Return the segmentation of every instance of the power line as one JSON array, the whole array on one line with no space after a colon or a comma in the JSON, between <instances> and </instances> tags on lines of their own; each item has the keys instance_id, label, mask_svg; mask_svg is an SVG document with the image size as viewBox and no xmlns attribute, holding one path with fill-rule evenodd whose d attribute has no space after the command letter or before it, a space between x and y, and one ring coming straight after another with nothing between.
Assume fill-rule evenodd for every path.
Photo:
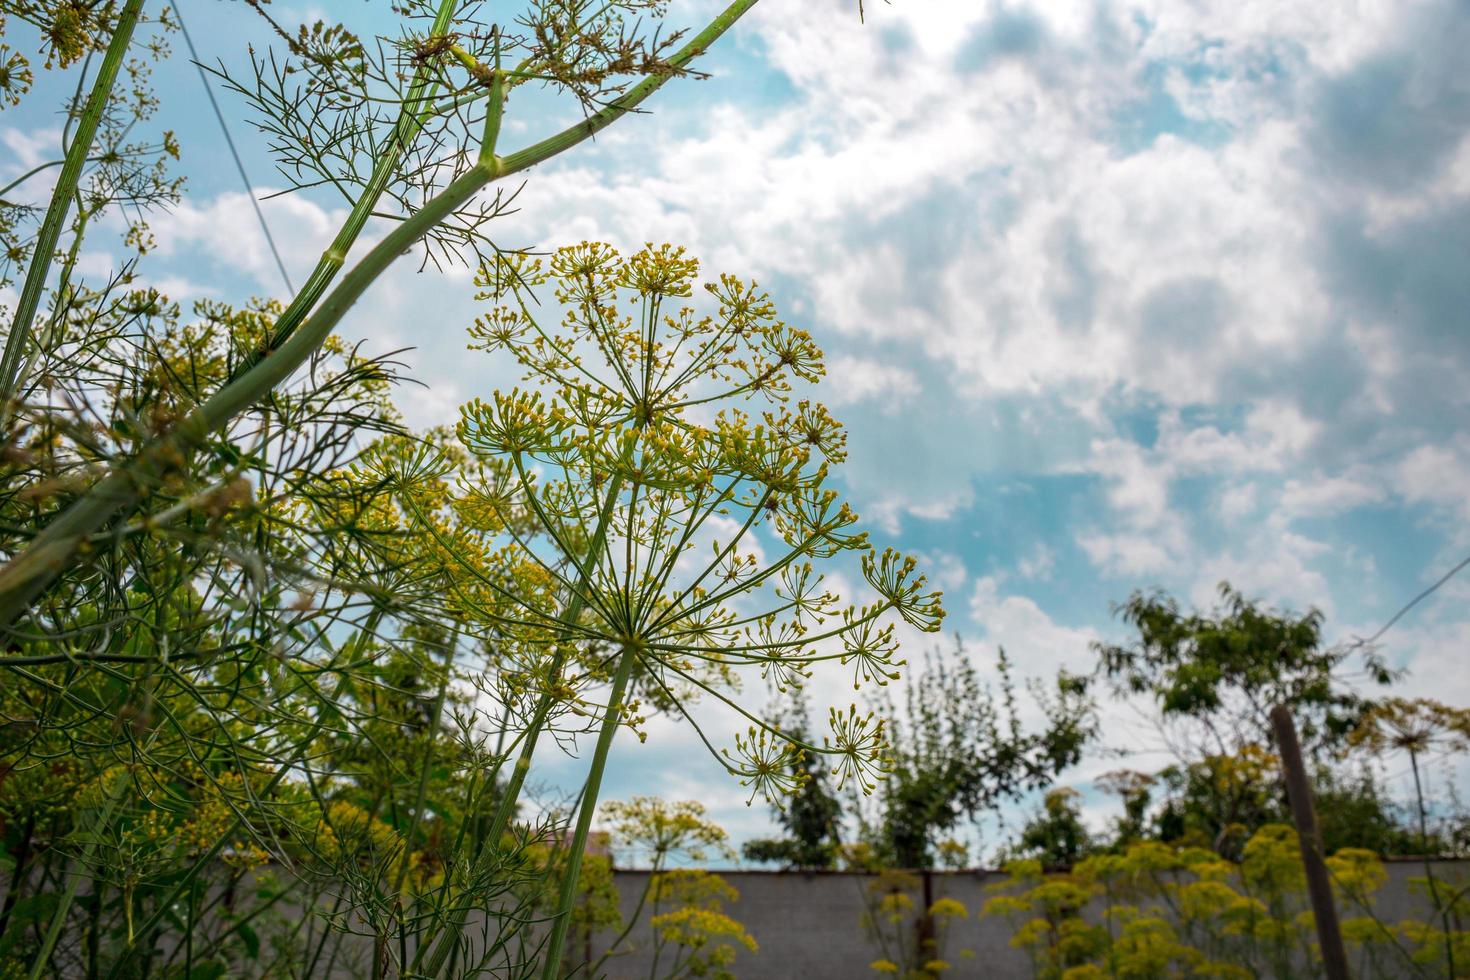
<instances>
[{"instance_id":1,"label":"power line","mask_svg":"<svg viewBox=\"0 0 1470 980\"><path fill-rule=\"evenodd\" d=\"M295 292L283 261L228 128L190 34L185 26L177 0L171 0L170 4L178 20L179 25L211 106L218 122L248 196L256 214L272 255L289 293Z\"/></svg>"},{"instance_id":2,"label":"power line","mask_svg":"<svg viewBox=\"0 0 1470 980\"><path fill-rule=\"evenodd\" d=\"M1354 648L1371 645L1379 639L1405 615L1419 603L1431 595L1462 570L1470 565L1470 556L1467 556L1430 586L1418 594L1397 612L1375 633L1370 638L1357 640L1350 646Z\"/></svg>"}]
</instances>

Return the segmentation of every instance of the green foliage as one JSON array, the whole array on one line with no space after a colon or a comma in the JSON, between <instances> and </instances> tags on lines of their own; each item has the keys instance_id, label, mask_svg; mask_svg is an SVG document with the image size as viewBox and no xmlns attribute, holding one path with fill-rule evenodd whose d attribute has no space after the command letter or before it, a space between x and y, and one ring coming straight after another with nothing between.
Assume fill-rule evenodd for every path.
<instances>
[{"instance_id":1,"label":"green foliage","mask_svg":"<svg viewBox=\"0 0 1470 980\"><path fill-rule=\"evenodd\" d=\"M1176 601L1162 593L1137 593L1116 609L1137 634L1129 644L1097 644L1098 671L1119 695L1144 697L1157 710L1160 730L1177 761L1155 773L1121 773L1103 782L1121 798L1125 813L1114 829L1114 848L1145 838L1212 849L1237 859L1246 840L1262 827L1289 817L1267 714L1278 703L1290 708L1313 758L1322 830L1329 847L1364 847L1386 855L1419 853L1431 843L1426 830L1415 843L1403 809L1388 798L1372 772L1349 754L1366 747L1381 755L1411 744L1435 712L1426 708L1417 715L1398 699L1371 700L1341 678L1357 647L1323 648L1321 613L1276 612L1221 583L1222 604L1210 612L1183 612ZM1369 680L1385 685L1396 677L1375 654L1364 655ZM1453 710L1440 706L1438 738L1449 739ZM1450 847L1451 831L1434 838L1434 847Z\"/></svg>"},{"instance_id":2,"label":"green foliage","mask_svg":"<svg viewBox=\"0 0 1470 980\"><path fill-rule=\"evenodd\" d=\"M151 241L142 217L182 191L165 167L182 152L171 132L142 137L157 101L146 85L149 61L167 56L168 20L139 19L140 2L81 4L5 0L0 102L57 97L71 146L0 191L0 282L21 285L20 311L9 310L0 396L0 627L5 631L0 690L0 870L8 879L0 909L0 960L7 975L156 976L391 974L530 976L547 958L537 909L591 926L608 908L609 866L566 847L565 813L520 820L524 773L512 760L542 726L521 710L550 698L558 726L607 678L596 643L578 645L571 685L536 672L534 659L581 621L558 589L568 561L541 566L515 536L538 525L537 495L476 508L450 482L490 490L507 470L462 450L448 433L406 434L388 398L395 366L362 356L332 334L354 302L401 253L422 243L426 261L469 260L498 255L485 230L501 204L475 192L570 148L630 112L718 38L755 0L739 0L692 37L659 28L662 3L533 4L482 21L477 2L394 3L401 30L366 41L342 24L284 27L253 3L285 46L252 58L253 73L226 82L251 104L287 178L344 194L348 216L322 259L290 302L200 303L186 314L157 291L131 288ZM589 118L511 154L496 151L508 95L530 82L587 109ZM910 618L936 616L901 558L873 556L871 577ZM115 226L133 257L103 282L83 281L78 256ZM854 769L876 749L860 720L843 719L830 751ZM881 664L890 651L876 614L851 617L862 665ZM369 217L402 218L382 243L345 266ZM674 710L669 677L644 670L634 682L653 707ZM556 606L556 621L510 622L506 610ZM774 352L781 370L800 369L798 343ZM26 195L57 173L49 205ZM801 436L828 421L803 410ZM596 522L600 506L563 520ZM763 446L743 446L754 470Z\"/></svg>"},{"instance_id":3,"label":"green foliage","mask_svg":"<svg viewBox=\"0 0 1470 980\"><path fill-rule=\"evenodd\" d=\"M1274 705L1286 705L1292 712L1307 745L1329 747L1343 743L1369 703L1337 680L1335 673L1354 652L1351 648L1321 649L1321 612L1277 614L1224 584L1219 585L1223 605L1210 613L1183 613L1174 599L1160 592L1148 594L1137 592L1115 610L1139 635L1128 645L1096 644L1101 671L1118 691L1150 697L1165 719L1189 719L1202 724L1213 740L1259 740L1271 729L1266 717ZM1376 656L1367 656L1369 675L1379 684L1388 684L1394 676Z\"/></svg>"},{"instance_id":4,"label":"green foliage","mask_svg":"<svg viewBox=\"0 0 1470 980\"><path fill-rule=\"evenodd\" d=\"M893 740L893 771L878 793L876 814L862 814L861 834L874 860L886 867L932 868L940 841L964 818L973 817L1045 785L1059 772L1076 762L1095 731L1095 715L1085 679L1060 673L1050 691L1033 684L1031 691L1045 719L1041 730L1026 732L1020 721L1016 694L1003 649L997 657L998 687L984 685L963 643L958 640L950 655L928 654L924 667L906 686L902 715L885 699L878 706Z\"/></svg>"},{"instance_id":5,"label":"green foliage","mask_svg":"<svg viewBox=\"0 0 1470 980\"><path fill-rule=\"evenodd\" d=\"M1160 978L1188 975L1230 978L1319 976L1321 969L1296 835L1288 826L1270 823L1246 840L1239 863L1223 860L1209 850L1148 842L1082 860L1066 873L1044 875L1038 860L1020 860L1007 865L1008 880L996 887L981 914L1006 918L1013 926L1011 945L1028 952L1035 977L1074 980L1097 977ZM1370 852L1347 847L1327 859L1358 977L1425 975L1423 967L1442 960L1446 936L1417 918L1385 923L1375 910L1375 894L1387 878L1381 862ZM1451 942L1465 945L1470 935L1455 931Z\"/></svg>"},{"instance_id":6,"label":"green foliage","mask_svg":"<svg viewBox=\"0 0 1470 980\"><path fill-rule=\"evenodd\" d=\"M1199 759L1167 767L1157 774L1165 794L1155 820L1159 839L1208 847L1226 856L1238 856L1240 847L1255 829L1285 816L1285 803L1278 758L1258 744L1245 744L1234 754L1208 754Z\"/></svg>"},{"instance_id":7,"label":"green foliage","mask_svg":"<svg viewBox=\"0 0 1470 980\"><path fill-rule=\"evenodd\" d=\"M1389 795L1380 778L1367 765L1356 769L1323 766L1318 769L1313 788L1318 826L1325 849L1329 852L1352 848L1364 850L1386 857L1420 853L1423 845L1409 825L1407 809ZM1439 835L1430 845L1430 853L1449 855L1457 852L1449 835Z\"/></svg>"},{"instance_id":8,"label":"green foliage","mask_svg":"<svg viewBox=\"0 0 1470 980\"><path fill-rule=\"evenodd\" d=\"M1258 746L1247 746L1234 756L1208 755L1193 763L1169 765L1154 775L1125 770L1104 774L1096 785L1119 798L1123 812L1114 819L1108 833L1092 841L1095 849L1117 851L1142 840L1156 840L1173 845L1206 847L1236 859L1244 843L1259 827L1291 818L1278 778L1279 760ZM1448 856L1461 854L1459 831L1463 818L1458 810L1447 807L1424 835L1412 825L1413 806L1394 799L1384 788L1382 778L1366 760L1349 758L1337 764L1322 759L1313 771L1313 786L1319 829L1327 851L1356 847L1388 857L1431 853Z\"/></svg>"},{"instance_id":9,"label":"green foliage","mask_svg":"<svg viewBox=\"0 0 1470 980\"><path fill-rule=\"evenodd\" d=\"M1083 821L1079 803L1080 794L1074 789L1062 787L1050 790L1045 794L1041 808L1021 827L1014 849L1018 857L1038 859L1044 867L1068 867L1081 860L1092 848L1092 838Z\"/></svg>"}]
</instances>

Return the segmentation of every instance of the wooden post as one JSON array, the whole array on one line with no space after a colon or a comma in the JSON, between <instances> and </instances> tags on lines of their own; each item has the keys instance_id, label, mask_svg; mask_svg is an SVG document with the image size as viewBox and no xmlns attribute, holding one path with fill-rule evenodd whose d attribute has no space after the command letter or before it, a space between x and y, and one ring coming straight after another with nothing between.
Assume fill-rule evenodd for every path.
<instances>
[{"instance_id":1,"label":"wooden post","mask_svg":"<svg viewBox=\"0 0 1470 980\"><path fill-rule=\"evenodd\" d=\"M932 877L930 868L923 868L922 873L922 906L916 926L918 934L919 964L938 958L937 935L934 921L929 911L934 902Z\"/></svg>"},{"instance_id":2,"label":"wooden post","mask_svg":"<svg viewBox=\"0 0 1470 980\"><path fill-rule=\"evenodd\" d=\"M1328 873L1322 853L1322 845L1314 811L1313 798L1292 716L1284 705L1278 705L1270 712L1294 820L1299 836L1299 844L1319 941L1325 977L1329 980L1349 980L1350 976Z\"/></svg>"}]
</instances>

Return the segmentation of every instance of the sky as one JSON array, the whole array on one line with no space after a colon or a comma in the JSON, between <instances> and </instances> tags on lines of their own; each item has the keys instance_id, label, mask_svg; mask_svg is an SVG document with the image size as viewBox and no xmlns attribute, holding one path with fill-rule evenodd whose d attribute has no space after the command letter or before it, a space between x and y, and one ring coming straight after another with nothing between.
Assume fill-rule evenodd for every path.
<instances>
[{"instance_id":1,"label":"sky","mask_svg":"<svg viewBox=\"0 0 1470 980\"><path fill-rule=\"evenodd\" d=\"M870 1L861 23L852 0L763 0L700 64L712 77L669 85L636 117L528 175L514 213L492 229L501 245L551 247L584 239L685 244L710 269L759 279L789 321L809 329L828 355L821 396L848 426L850 458L838 479L879 540L918 553L946 594L947 629L962 634L984 671L1002 644L1022 674L1092 669L1091 642L1125 635L1109 608L1137 588L1165 588L1186 603L1210 604L1222 579L1276 607L1323 610L1329 641L1367 635L1470 551L1470 80L1470 4L1460 0L1138 0L1014 3L967 0ZM179 57L159 68L160 125L187 135L181 169L190 179L185 202L153 222L159 245L146 273L175 296L240 300L283 288L192 68ZM403 261L354 310L340 333L404 355L416 380L398 399L414 426L451 422L460 403L514 381L514 370L463 348L476 309L467 273L422 273ZM657 722L646 746L619 743L606 795L653 793L700 800L740 838L764 831L770 816L712 761L694 762L688 730ZM1403 690L1470 705L1470 577L1449 582L1383 637L1383 655L1410 671ZM303 193L265 202L291 275L302 280L344 214L339 201ZM180 0L203 59L240 65L243 39L267 40L237 5ZM58 136L54 116L0 113L0 181L49 156ZM220 96L258 191L283 186L240 101ZM382 21L386 4L275 2L281 19ZM1105 740L1138 749L1150 735L1135 711L1108 704ZM526 144L555 128L556 112L511 112L504 141ZM1118 761L1093 760L1062 779L1088 792L1094 820L1103 812L1089 780ZM716 9L704 0L672 0L670 22L695 26ZM570 784L580 769L568 759L541 774ZM86 266L97 276L119 257L99 249Z\"/></svg>"}]
</instances>

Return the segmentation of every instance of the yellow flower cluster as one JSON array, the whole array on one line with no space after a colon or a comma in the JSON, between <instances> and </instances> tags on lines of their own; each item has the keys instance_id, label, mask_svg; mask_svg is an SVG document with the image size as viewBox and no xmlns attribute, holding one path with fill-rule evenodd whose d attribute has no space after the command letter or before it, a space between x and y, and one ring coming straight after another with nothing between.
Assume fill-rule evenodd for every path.
<instances>
[{"instance_id":1,"label":"yellow flower cluster","mask_svg":"<svg viewBox=\"0 0 1470 980\"><path fill-rule=\"evenodd\" d=\"M1040 974L1075 980L1116 976L1204 976L1240 980L1273 972L1311 952L1314 931L1296 833L1285 825L1265 825L1246 842L1239 864L1219 858L1213 851L1148 842L1133 845L1122 853L1090 856L1066 874L1044 875L1037 861L1019 861L1007 866L1008 880L986 904L982 914L1010 919L1014 928L1010 944L1029 952ZM1342 932L1361 963L1378 964L1395 976L1405 952L1427 964L1442 962L1445 940L1470 945L1470 934L1445 931L1415 920L1388 924L1373 910L1373 895L1387 878L1382 864L1372 852L1349 848L1326 859L1344 913Z\"/></svg>"},{"instance_id":2,"label":"yellow flower cluster","mask_svg":"<svg viewBox=\"0 0 1470 980\"><path fill-rule=\"evenodd\" d=\"M718 755L756 793L772 797L798 789L801 752L829 754L836 774L870 792L887 765L882 724L855 712L831 715L832 733L820 742L797 745L732 699L746 667L783 689L803 685L819 662L835 658L852 669L855 685L886 683L899 675L895 622L937 631L943 611L913 559L890 550L875 554L851 509L823 484L847 453L842 427L820 403L790 393L823 377L822 355L807 333L782 321L758 285L728 275L700 284L698 263L678 247L650 245L627 258L607 244L583 242L541 258L507 252L478 272L477 284L490 307L472 326L470 347L512 354L526 372L520 388L493 393L465 404L454 433L466 457L398 466L397 493L414 534L435 539L448 604L463 613L466 626L496 637L500 689L516 703L549 698L548 719L608 716L589 691L611 678L609 653L626 650L639 661L631 679L640 696L617 706L620 723L636 728L642 716L631 701L668 711L688 697L712 695L749 716L754 726ZM845 552L857 557L875 601L843 607L825 587L813 563ZM548 285L561 311L554 323L537 292ZM453 472L459 478L446 500L435 496ZM701 294L714 309L696 308Z\"/></svg>"}]
</instances>

